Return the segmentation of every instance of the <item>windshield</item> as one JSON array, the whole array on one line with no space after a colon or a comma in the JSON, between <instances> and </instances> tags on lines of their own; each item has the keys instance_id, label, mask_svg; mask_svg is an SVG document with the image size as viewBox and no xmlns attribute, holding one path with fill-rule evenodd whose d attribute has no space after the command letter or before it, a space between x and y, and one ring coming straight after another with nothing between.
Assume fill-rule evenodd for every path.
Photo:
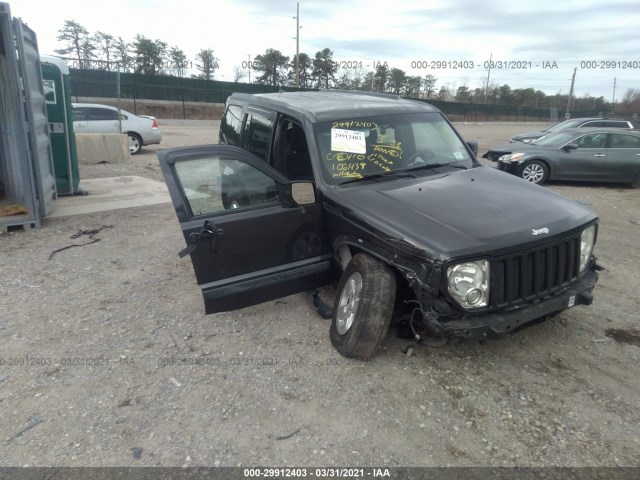
<instances>
[{"instance_id":1,"label":"windshield","mask_svg":"<svg viewBox=\"0 0 640 480\"><path fill-rule=\"evenodd\" d=\"M555 132L568 128L573 128L581 126L579 125L584 121L580 120L566 120L551 127L546 130L548 132Z\"/></svg>"},{"instance_id":2,"label":"windshield","mask_svg":"<svg viewBox=\"0 0 640 480\"><path fill-rule=\"evenodd\" d=\"M575 133L559 132L555 132L557 133L552 133L540 138L535 140L531 143L536 145L555 146L559 146L564 144L570 140L575 137Z\"/></svg>"},{"instance_id":3,"label":"windshield","mask_svg":"<svg viewBox=\"0 0 640 480\"><path fill-rule=\"evenodd\" d=\"M440 113L422 113L398 114L352 118L321 123L315 125L315 135L318 146L325 179L331 184L335 185L360 179L384 176L393 176L409 170L414 174L424 166L424 172L428 172L429 166L437 167L470 168L473 162L467 148Z\"/></svg>"}]
</instances>

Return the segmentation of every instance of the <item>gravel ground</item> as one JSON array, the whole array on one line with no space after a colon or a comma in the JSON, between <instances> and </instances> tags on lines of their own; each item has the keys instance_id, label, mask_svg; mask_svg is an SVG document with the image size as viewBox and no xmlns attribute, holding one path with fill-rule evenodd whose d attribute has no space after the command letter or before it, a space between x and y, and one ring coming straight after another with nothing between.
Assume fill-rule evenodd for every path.
<instances>
[{"instance_id":1,"label":"gravel ground","mask_svg":"<svg viewBox=\"0 0 640 480\"><path fill-rule=\"evenodd\" d=\"M409 344L390 331L382 351L369 362L341 358L328 341L329 322L318 317L305 295L296 295L235 312L206 316L190 262L177 256L184 243L172 206L168 204L45 220L43 229L0 235L0 458L0 466L611 466L640 466L640 338L637 289L639 275L640 191L618 186L553 184L548 187L587 205L600 215L601 224L596 253L607 270L601 273L592 307L577 307L551 320L496 341L454 343L436 349L417 345L410 357L401 350ZM127 164L81 165L81 178L139 175L162 181L153 146ZM215 126L164 126L162 147L208 143L217 136ZM531 127L460 125L464 137L479 139L481 155L492 144ZM70 238L74 231L102 228L94 237ZM86 246L62 250L50 258L52 251L74 244ZM334 291L326 287L322 295L331 300Z\"/></svg>"}]
</instances>

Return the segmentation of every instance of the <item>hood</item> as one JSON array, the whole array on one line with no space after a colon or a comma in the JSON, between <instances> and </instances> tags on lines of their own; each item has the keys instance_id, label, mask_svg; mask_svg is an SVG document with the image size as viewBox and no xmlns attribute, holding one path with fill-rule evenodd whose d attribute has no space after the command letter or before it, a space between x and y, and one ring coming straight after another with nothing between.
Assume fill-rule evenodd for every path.
<instances>
[{"instance_id":1,"label":"hood","mask_svg":"<svg viewBox=\"0 0 640 480\"><path fill-rule=\"evenodd\" d=\"M345 219L401 247L408 251L421 250L428 257L444 260L451 257L484 254L518 246L523 246L562 235L595 219L595 214L577 203L547 189L493 168L481 167L414 179L400 179L338 188L327 193L327 200L335 199L336 208ZM549 232L535 235L533 231L545 229Z\"/></svg>"}]
</instances>

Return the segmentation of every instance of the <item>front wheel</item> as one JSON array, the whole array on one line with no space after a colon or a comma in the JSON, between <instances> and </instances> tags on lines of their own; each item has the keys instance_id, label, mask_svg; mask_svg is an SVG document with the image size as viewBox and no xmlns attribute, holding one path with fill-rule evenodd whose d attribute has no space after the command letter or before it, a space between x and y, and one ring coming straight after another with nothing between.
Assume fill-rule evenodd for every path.
<instances>
[{"instance_id":1,"label":"front wheel","mask_svg":"<svg viewBox=\"0 0 640 480\"><path fill-rule=\"evenodd\" d=\"M352 259L343 273L338 287L330 332L330 337L333 345L343 356L348 357L366 359L371 358L381 346L387 333L390 322L394 304L396 283L394 273L389 266L366 254L357 254Z\"/></svg>"},{"instance_id":2,"label":"front wheel","mask_svg":"<svg viewBox=\"0 0 640 480\"><path fill-rule=\"evenodd\" d=\"M137 154L141 151L143 142L141 138L138 134L129 132L127 135L128 135L129 145L130 154L133 155Z\"/></svg>"},{"instance_id":3,"label":"front wheel","mask_svg":"<svg viewBox=\"0 0 640 480\"><path fill-rule=\"evenodd\" d=\"M536 184L543 184L548 178L549 173L548 168L544 162L537 160L526 161L521 167L520 170L520 175L523 179Z\"/></svg>"}]
</instances>

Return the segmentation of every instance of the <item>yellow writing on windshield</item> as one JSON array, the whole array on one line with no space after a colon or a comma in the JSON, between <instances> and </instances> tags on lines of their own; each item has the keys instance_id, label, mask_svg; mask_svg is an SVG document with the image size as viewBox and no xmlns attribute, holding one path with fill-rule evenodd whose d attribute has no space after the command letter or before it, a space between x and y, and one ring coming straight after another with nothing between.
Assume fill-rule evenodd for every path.
<instances>
[{"instance_id":1,"label":"yellow writing on windshield","mask_svg":"<svg viewBox=\"0 0 640 480\"><path fill-rule=\"evenodd\" d=\"M334 121L331 128L362 128L377 129L377 124L373 122L365 121L348 120L346 121Z\"/></svg>"}]
</instances>

